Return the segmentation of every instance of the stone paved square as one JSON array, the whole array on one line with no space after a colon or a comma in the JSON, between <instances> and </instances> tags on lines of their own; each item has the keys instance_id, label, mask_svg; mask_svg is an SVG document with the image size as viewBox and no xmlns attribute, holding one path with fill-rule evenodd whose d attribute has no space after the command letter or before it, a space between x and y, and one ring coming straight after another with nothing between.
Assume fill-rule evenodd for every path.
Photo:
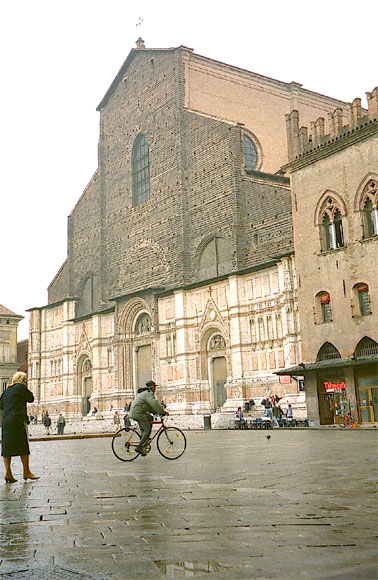
<instances>
[{"instance_id":1,"label":"stone paved square","mask_svg":"<svg viewBox=\"0 0 378 580\"><path fill-rule=\"evenodd\" d=\"M110 438L41 441L31 443L31 468L42 477L38 482L22 482L20 459L14 459L14 475L20 479L15 485L0 485L0 577L17 578L12 572L48 568L60 578L61 571L101 580L118 580L148 578L286 579L307 578L312 580L339 578L370 579L377 578L377 502L376 498L377 452L377 433L373 430L275 430L268 433L263 431L210 431L186 432L189 447L178 461L168 461L159 455L154 444L151 454L123 464L112 455Z\"/></svg>"}]
</instances>

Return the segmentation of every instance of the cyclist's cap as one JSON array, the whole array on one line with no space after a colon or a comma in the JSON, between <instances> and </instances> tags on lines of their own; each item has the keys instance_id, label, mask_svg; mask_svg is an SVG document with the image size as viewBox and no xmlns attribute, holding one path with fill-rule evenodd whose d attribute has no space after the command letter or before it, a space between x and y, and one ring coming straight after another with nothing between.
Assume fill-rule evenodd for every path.
<instances>
[{"instance_id":1,"label":"cyclist's cap","mask_svg":"<svg viewBox=\"0 0 378 580\"><path fill-rule=\"evenodd\" d=\"M148 387L150 387L157 386L155 382L151 380L147 382L146 385Z\"/></svg>"}]
</instances>

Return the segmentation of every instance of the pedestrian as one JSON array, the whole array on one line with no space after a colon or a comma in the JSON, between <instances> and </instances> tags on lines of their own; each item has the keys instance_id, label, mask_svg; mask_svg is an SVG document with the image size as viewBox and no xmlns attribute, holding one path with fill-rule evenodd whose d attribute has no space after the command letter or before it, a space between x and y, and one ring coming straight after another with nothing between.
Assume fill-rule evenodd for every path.
<instances>
[{"instance_id":1,"label":"pedestrian","mask_svg":"<svg viewBox=\"0 0 378 580\"><path fill-rule=\"evenodd\" d=\"M127 413L126 412L123 418L124 427L126 428L131 426L131 422L129 418L129 414Z\"/></svg>"},{"instance_id":2,"label":"pedestrian","mask_svg":"<svg viewBox=\"0 0 378 580\"><path fill-rule=\"evenodd\" d=\"M57 421L57 434L59 435L63 435L66 422L64 417L62 413L59 413L59 415Z\"/></svg>"},{"instance_id":3,"label":"pedestrian","mask_svg":"<svg viewBox=\"0 0 378 580\"><path fill-rule=\"evenodd\" d=\"M124 406L124 409L123 409L125 413L128 413L130 409L131 404L127 402L126 402Z\"/></svg>"},{"instance_id":4,"label":"pedestrian","mask_svg":"<svg viewBox=\"0 0 378 580\"><path fill-rule=\"evenodd\" d=\"M293 412L291 404L288 404L288 406L286 410L286 417L288 422L291 426L295 426L296 425L296 421L293 416Z\"/></svg>"},{"instance_id":5,"label":"pedestrian","mask_svg":"<svg viewBox=\"0 0 378 580\"><path fill-rule=\"evenodd\" d=\"M51 419L47 411L46 410L43 421L43 425L45 426L46 430L46 434L49 435L50 435Z\"/></svg>"},{"instance_id":6,"label":"pedestrian","mask_svg":"<svg viewBox=\"0 0 378 580\"><path fill-rule=\"evenodd\" d=\"M271 419L271 408L272 406L270 401L268 398L262 400L261 403L265 410L264 411L264 416L265 416L270 419Z\"/></svg>"},{"instance_id":7,"label":"pedestrian","mask_svg":"<svg viewBox=\"0 0 378 580\"><path fill-rule=\"evenodd\" d=\"M139 444L135 449L144 457L147 453L147 452L144 446L148 439L152 428L152 418L151 414L168 415L169 414L156 399L154 395L157 386L154 381L151 380L146 383L146 386L138 389L137 395L132 404L130 410L130 417L138 422L141 430L141 438Z\"/></svg>"},{"instance_id":8,"label":"pedestrian","mask_svg":"<svg viewBox=\"0 0 378 580\"><path fill-rule=\"evenodd\" d=\"M11 458L15 456L20 456L23 468L23 476L25 480L30 479L35 480L40 478L30 471L29 462L30 451L29 446L27 429L28 419L26 407L27 402L32 403L34 400L34 395L27 387L27 375L20 371L13 375L12 382L3 393L0 399L0 409L2 412L2 453L5 470L4 480L8 483L13 483L17 481L14 477L11 468Z\"/></svg>"},{"instance_id":9,"label":"pedestrian","mask_svg":"<svg viewBox=\"0 0 378 580\"><path fill-rule=\"evenodd\" d=\"M37 413L34 413L34 424L37 425L38 419Z\"/></svg>"},{"instance_id":10,"label":"pedestrian","mask_svg":"<svg viewBox=\"0 0 378 580\"><path fill-rule=\"evenodd\" d=\"M113 418L113 422L116 427L119 428L120 422L120 417L118 411L119 410L115 410L115 413Z\"/></svg>"},{"instance_id":11,"label":"pedestrian","mask_svg":"<svg viewBox=\"0 0 378 580\"><path fill-rule=\"evenodd\" d=\"M280 411L279 407L278 407L275 402L272 407L272 416L275 426L280 427L279 421Z\"/></svg>"},{"instance_id":12,"label":"pedestrian","mask_svg":"<svg viewBox=\"0 0 378 580\"><path fill-rule=\"evenodd\" d=\"M96 406L95 406L92 411L91 413L93 416L97 414L98 411L97 410Z\"/></svg>"}]
</instances>

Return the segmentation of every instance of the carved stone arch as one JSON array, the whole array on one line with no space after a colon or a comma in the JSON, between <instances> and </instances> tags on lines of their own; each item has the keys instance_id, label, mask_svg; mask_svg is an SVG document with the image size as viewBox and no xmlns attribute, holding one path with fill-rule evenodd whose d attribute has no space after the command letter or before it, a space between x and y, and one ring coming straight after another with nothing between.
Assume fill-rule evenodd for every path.
<instances>
[{"instance_id":1,"label":"carved stone arch","mask_svg":"<svg viewBox=\"0 0 378 580\"><path fill-rule=\"evenodd\" d=\"M375 182L377 190L378 188L378 173L374 172L369 172L360 183L356 191L354 199L354 211L359 212L363 210L364 199L365 189L368 186L369 182Z\"/></svg>"},{"instance_id":2,"label":"carved stone arch","mask_svg":"<svg viewBox=\"0 0 378 580\"><path fill-rule=\"evenodd\" d=\"M133 396L138 388L144 385L146 381L151 379L154 372L155 342L154 330L152 324L152 314L148 305L141 297L135 297L128 302L123 309L120 315L117 326L118 340L118 373L120 388Z\"/></svg>"},{"instance_id":3,"label":"carved stone arch","mask_svg":"<svg viewBox=\"0 0 378 580\"><path fill-rule=\"evenodd\" d=\"M151 317L151 313L148 305L146 301L139 297L130 299L121 312L118 321L117 330L117 334L122 337L127 338L131 338L133 334L134 330L134 325L139 315L145 312Z\"/></svg>"},{"instance_id":4,"label":"carved stone arch","mask_svg":"<svg viewBox=\"0 0 378 580\"><path fill-rule=\"evenodd\" d=\"M89 351L81 351L76 366L76 395L81 401L81 411L83 416L88 415L90 408L90 401L93 391L93 376L92 378L93 369L91 357Z\"/></svg>"},{"instance_id":5,"label":"carved stone arch","mask_svg":"<svg viewBox=\"0 0 378 580\"><path fill-rule=\"evenodd\" d=\"M322 223L322 213L327 203L327 200L330 198L334 200L342 217L346 216L347 212L346 206L344 201L340 194L333 190L326 190L320 197L317 203L314 214L314 225L319 227Z\"/></svg>"},{"instance_id":6,"label":"carved stone arch","mask_svg":"<svg viewBox=\"0 0 378 580\"><path fill-rule=\"evenodd\" d=\"M229 362L227 356L227 347L225 334L221 324L214 323L206 326L201 337L201 381L208 381L210 400L210 406L213 411L221 408L227 402L227 394L226 385L228 377Z\"/></svg>"},{"instance_id":7,"label":"carved stone arch","mask_svg":"<svg viewBox=\"0 0 378 580\"><path fill-rule=\"evenodd\" d=\"M224 341L224 349L219 349L224 351L224 356L226 356L227 347L227 343L225 330L221 323L217 322L213 322L208 324L203 327L202 332L200 339L200 343L201 363L200 367L202 380L209 380L208 369L208 365L209 351L208 347L212 337L216 335L220 335Z\"/></svg>"}]
</instances>

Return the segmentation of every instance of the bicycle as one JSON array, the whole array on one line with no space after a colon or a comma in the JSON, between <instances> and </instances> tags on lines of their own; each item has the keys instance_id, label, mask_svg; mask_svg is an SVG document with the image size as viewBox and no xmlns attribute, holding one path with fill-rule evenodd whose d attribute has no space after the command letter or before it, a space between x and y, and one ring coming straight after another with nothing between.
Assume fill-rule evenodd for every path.
<instances>
[{"instance_id":1,"label":"bicycle","mask_svg":"<svg viewBox=\"0 0 378 580\"><path fill-rule=\"evenodd\" d=\"M156 431L154 435L148 439L144 447L145 451L149 454L152 442L156 438L157 449L162 456L169 460L175 460L182 456L186 448L186 438L183 432L179 428L165 425L162 417L160 421L152 421L152 425L156 424L160 424L160 428ZM141 438L139 431L134 427L126 427L117 431L112 439L112 450L117 459L125 462L135 460L140 454L136 449Z\"/></svg>"},{"instance_id":2,"label":"bicycle","mask_svg":"<svg viewBox=\"0 0 378 580\"><path fill-rule=\"evenodd\" d=\"M351 413L347 413L349 414L343 414L338 416L339 421L337 423L339 427L344 428L348 426L351 426L354 422Z\"/></svg>"}]
</instances>

